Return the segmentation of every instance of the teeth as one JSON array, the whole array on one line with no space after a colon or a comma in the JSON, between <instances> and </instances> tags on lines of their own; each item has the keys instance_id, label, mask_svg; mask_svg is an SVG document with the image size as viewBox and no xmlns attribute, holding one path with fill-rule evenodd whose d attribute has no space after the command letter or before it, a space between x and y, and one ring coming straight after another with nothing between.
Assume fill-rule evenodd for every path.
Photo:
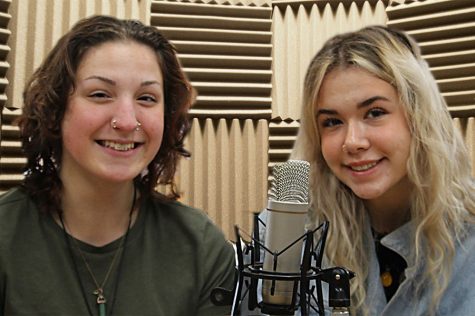
<instances>
[{"instance_id":1,"label":"teeth","mask_svg":"<svg viewBox=\"0 0 475 316\"><path fill-rule=\"evenodd\" d=\"M104 141L103 143L105 147L111 148L115 150L122 151L126 151L130 150L134 148L134 143L118 143L110 141Z\"/></svg>"},{"instance_id":2,"label":"teeth","mask_svg":"<svg viewBox=\"0 0 475 316\"><path fill-rule=\"evenodd\" d=\"M377 164L377 162L373 162L368 164L357 166L350 166L351 169L355 171L365 171L373 167Z\"/></svg>"}]
</instances>

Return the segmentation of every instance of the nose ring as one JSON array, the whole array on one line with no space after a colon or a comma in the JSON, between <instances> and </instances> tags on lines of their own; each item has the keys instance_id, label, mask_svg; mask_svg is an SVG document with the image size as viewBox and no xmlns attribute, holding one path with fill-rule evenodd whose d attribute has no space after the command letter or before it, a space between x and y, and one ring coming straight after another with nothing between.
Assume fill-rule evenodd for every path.
<instances>
[{"instance_id":1,"label":"nose ring","mask_svg":"<svg viewBox=\"0 0 475 316\"><path fill-rule=\"evenodd\" d=\"M347 149L346 144L343 144L342 147L342 151L346 151Z\"/></svg>"},{"instance_id":2,"label":"nose ring","mask_svg":"<svg viewBox=\"0 0 475 316\"><path fill-rule=\"evenodd\" d=\"M111 127L114 129L118 129L117 122L117 120L116 119L112 119L111 123ZM138 120L136 123L136 125L134 129L135 131L139 131L142 125Z\"/></svg>"}]
</instances>

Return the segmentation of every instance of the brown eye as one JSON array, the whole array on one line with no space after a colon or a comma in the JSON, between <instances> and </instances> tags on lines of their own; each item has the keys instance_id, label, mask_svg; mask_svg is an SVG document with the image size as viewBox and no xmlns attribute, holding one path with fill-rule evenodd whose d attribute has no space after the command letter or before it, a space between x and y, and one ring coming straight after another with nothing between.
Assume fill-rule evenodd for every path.
<instances>
[{"instance_id":1,"label":"brown eye","mask_svg":"<svg viewBox=\"0 0 475 316\"><path fill-rule=\"evenodd\" d=\"M326 118L328 119L324 119L321 124L323 128L328 127L333 127L342 124L342 121L338 119L334 118Z\"/></svg>"},{"instance_id":2,"label":"brown eye","mask_svg":"<svg viewBox=\"0 0 475 316\"><path fill-rule=\"evenodd\" d=\"M138 100L148 102L153 102L153 103L157 102L155 97L154 97L150 95L145 95L138 98L140 99Z\"/></svg>"},{"instance_id":3,"label":"brown eye","mask_svg":"<svg viewBox=\"0 0 475 316\"><path fill-rule=\"evenodd\" d=\"M106 93L102 91L96 91L98 92L94 92L90 94L89 95L90 98L99 98L97 99L109 98L109 95Z\"/></svg>"},{"instance_id":4,"label":"brown eye","mask_svg":"<svg viewBox=\"0 0 475 316\"><path fill-rule=\"evenodd\" d=\"M373 108L368 111L366 116L369 118L376 118L384 115L388 113L384 109L378 108Z\"/></svg>"}]
</instances>

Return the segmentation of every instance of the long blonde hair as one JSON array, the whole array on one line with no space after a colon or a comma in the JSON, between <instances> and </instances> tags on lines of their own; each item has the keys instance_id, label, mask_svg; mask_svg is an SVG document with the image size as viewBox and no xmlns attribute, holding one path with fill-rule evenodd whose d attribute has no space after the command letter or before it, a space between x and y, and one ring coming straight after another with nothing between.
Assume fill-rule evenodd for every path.
<instances>
[{"instance_id":1,"label":"long blonde hair","mask_svg":"<svg viewBox=\"0 0 475 316\"><path fill-rule=\"evenodd\" d=\"M415 225L414 247L410 250L416 259L416 265L421 264L424 257L424 274L417 287L422 288L422 283L430 282L432 289L432 307L437 305L449 281L456 242L462 237L465 220L473 221L475 211L475 198L468 153L459 132L454 126L444 100L426 62L422 59L419 48L415 41L404 33L381 26L369 26L355 32L338 35L329 40L311 61L305 78L303 96L303 108L299 132L292 154L293 158L303 159L311 162L312 222L318 223L324 220L330 220L330 231L326 248L326 256L330 264L345 266L356 272L356 278L352 282L352 304L359 313L368 314L364 303L366 296L365 281L368 275L368 255L365 249L365 225L367 214L362 202L353 192L335 177L322 156L319 132L316 124L315 107L321 84L326 74L338 67L356 66L391 84L397 91L404 109L412 138L409 158L407 162L407 174L415 189L411 201L411 220Z\"/></svg>"}]
</instances>

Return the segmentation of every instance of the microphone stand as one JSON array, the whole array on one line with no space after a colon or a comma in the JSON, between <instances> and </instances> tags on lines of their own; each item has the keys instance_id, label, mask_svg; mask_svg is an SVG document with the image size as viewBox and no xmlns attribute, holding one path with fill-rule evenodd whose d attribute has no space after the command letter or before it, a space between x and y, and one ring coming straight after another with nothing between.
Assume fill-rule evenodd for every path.
<instances>
[{"instance_id":1,"label":"microphone stand","mask_svg":"<svg viewBox=\"0 0 475 316\"><path fill-rule=\"evenodd\" d=\"M350 299L350 280L355 274L351 271L342 267L336 267L321 269L322 261L329 225L327 220L315 229L307 231L300 237L291 243L282 251L274 253L265 247L259 240L259 223L265 226L258 216L258 214L254 214L253 234L249 243L242 240L240 228L235 225L236 243L236 256L237 260L235 284L233 292L219 287L212 290L211 299L215 305L232 305L231 315L238 316L243 306L243 300L247 295L247 310L252 311L259 308L262 313L270 315L293 315L299 307L302 316L308 316L311 309L321 316L325 315L323 300L322 281L328 283L329 289L328 296L328 304L332 309L332 315L349 315ZM282 281L293 282L293 291L290 305L283 305L269 304L258 300L258 286L259 280L272 280L271 296L275 287L275 281ZM278 256L303 239L303 251L300 272L294 273L275 272ZM274 271L263 270L263 263L260 258L261 248L274 258ZM318 242L314 246L314 234L320 230ZM244 256L250 254L250 263L245 263ZM311 285L311 281L315 281L315 285ZM245 244L245 249L241 246Z\"/></svg>"}]
</instances>

